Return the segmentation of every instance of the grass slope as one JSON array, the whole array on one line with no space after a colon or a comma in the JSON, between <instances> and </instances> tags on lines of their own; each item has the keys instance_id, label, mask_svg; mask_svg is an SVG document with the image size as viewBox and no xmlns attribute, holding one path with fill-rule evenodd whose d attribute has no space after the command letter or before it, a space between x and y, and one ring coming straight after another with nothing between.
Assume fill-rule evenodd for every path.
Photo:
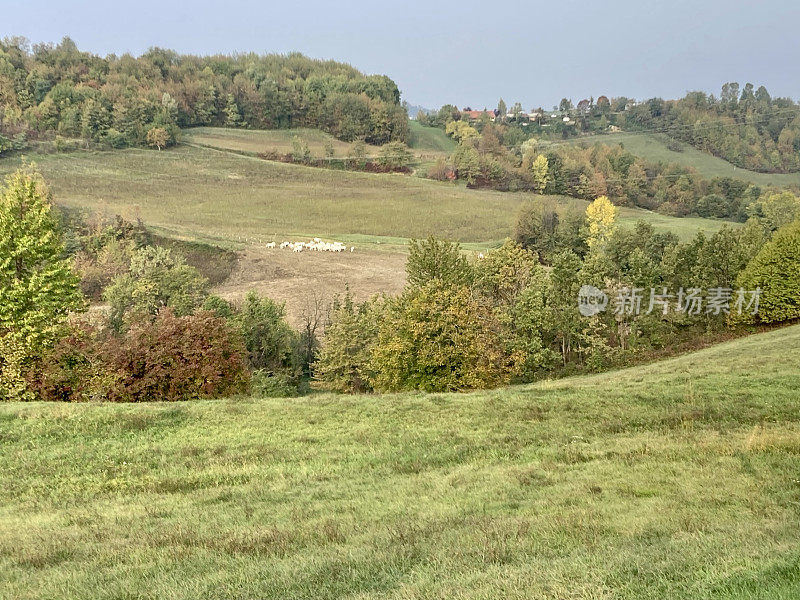
<instances>
[{"instance_id":1,"label":"grass slope","mask_svg":"<svg viewBox=\"0 0 800 600\"><path fill-rule=\"evenodd\" d=\"M218 242L253 243L299 236L334 237L362 244L377 243L403 244L407 238L434 235L477 244L492 244L510 235L520 208L532 195L467 189L462 186L399 175L385 175L329 170L267 161L213 149L184 146L160 152L146 149L30 155L52 188L57 201L69 206L102 209L131 218L140 217L148 224L173 235ZM623 223L645 218L663 229L673 229L686 239L700 229L717 230L722 222L702 219L677 219L634 208L622 211ZM11 172L21 164L19 156L0 159L0 174Z\"/></svg>"},{"instance_id":2,"label":"grass slope","mask_svg":"<svg viewBox=\"0 0 800 600\"><path fill-rule=\"evenodd\" d=\"M409 120L409 126L410 132L409 147L416 150L440 152L450 154L456 149L456 144L454 140L446 135L444 131L438 128L424 126L414 120Z\"/></svg>"},{"instance_id":3,"label":"grass slope","mask_svg":"<svg viewBox=\"0 0 800 600\"><path fill-rule=\"evenodd\" d=\"M0 587L7 598L388 598L668 598L791 599L800 595L800 405L797 401L800 325L746 338L659 363L616 372L467 395L316 396L302 399L204 401L182 404L114 405L0 404Z\"/></svg>"},{"instance_id":4,"label":"grass slope","mask_svg":"<svg viewBox=\"0 0 800 600\"><path fill-rule=\"evenodd\" d=\"M253 130L207 127L199 127L182 130L183 141L194 144L208 147L252 154L264 153L272 151L282 154L290 154L293 149L292 141L296 135L307 143L313 156L318 157L325 157L325 143L329 142L334 148L335 156L344 157L348 155L351 145L317 129L304 128L269 130ZM367 156L378 156L379 147L367 145Z\"/></svg>"},{"instance_id":5,"label":"grass slope","mask_svg":"<svg viewBox=\"0 0 800 600\"><path fill-rule=\"evenodd\" d=\"M654 162L668 162L694 168L707 178L722 177L730 177L747 181L760 186L800 187L800 173L778 174L760 173L739 168L724 160L699 150L687 144L681 144L682 151L675 151L668 148L662 138L653 135L634 133L615 133L587 138L580 138L570 143L592 143L599 142L611 145L621 143L632 153Z\"/></svg>"}]
</instances>

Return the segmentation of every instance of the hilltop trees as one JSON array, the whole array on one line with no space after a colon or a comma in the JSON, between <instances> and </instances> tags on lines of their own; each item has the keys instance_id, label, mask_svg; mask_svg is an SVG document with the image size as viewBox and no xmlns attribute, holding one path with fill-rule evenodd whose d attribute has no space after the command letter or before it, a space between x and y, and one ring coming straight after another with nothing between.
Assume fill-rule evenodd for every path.
<instances>
[{"instance_id":1,"label":"hilltop trees","mask_svg":"<svg viewBox=\"0 0 800 600\"><path fill-rule=\"evenodd\" d=\"M200 57L154 48L139 57L110 55L106 59L78 50L73 41L66 37L59 45L37 44L32 49L21 39L0 41L0 98L6 110L0 119L0 152L31 139L51 139L56 134L67 137L81 137L116 147L147 144L163 149L163 134L148 134L156 128L167 132L168 144L174 141L177 128L204 125L259 128L318 127L346 141L362 138L373 144L408 140L407 113L400 103L397 84L384 75L365 75L346 64L315 60L295 53L284 56L247 54Z\"/></svg>"},{"instance_id":2,"label":"hilltop trees","mask_svg":"<svg viewBox=\"0 0 800 600\"><path fill-rule=\"evenodd\" d=\"M76 276L69 261L63 257L64 248L59 229L51 212L50 195L44 183L38 175L28 170L20 170L7 178L5 188L0 193L0 399L19 398L25 394L25 384L21 377L23 369L42 355L57 339L70 312L79 309L83 306Z\"/></svg>"}]
</instances>

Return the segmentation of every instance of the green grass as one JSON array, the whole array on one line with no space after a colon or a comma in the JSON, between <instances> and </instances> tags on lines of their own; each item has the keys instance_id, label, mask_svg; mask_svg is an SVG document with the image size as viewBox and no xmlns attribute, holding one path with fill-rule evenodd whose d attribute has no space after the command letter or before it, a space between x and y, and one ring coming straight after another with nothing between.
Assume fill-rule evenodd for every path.
<instances>
[{"instance_id":1,"label":"green grass","mask_svg":"<svg viewBox=\"0 0 800 600\"><path fill-rule=\"evenodd\" d=\"M694 168L707 178L722 177L730 177L747 181L760 186L800 187L800 173L778 174L760 173L739 168L722 159L701 151L687 144L680 144L681 151L670 150L661 137L647 134L631 133L616 133L586 138L579 138L571 143L592 143L599 142L611 145L621 143L632 153L654 162L676 163L683 166Z\"/></svg>"},{"instance_id":2,"label":"green grass","mask_svg":"<svg viewBox=\"0 0 800 600\"><path fill-rule=\"evenodd\" d=\"M684 599L709 598L781 600L800 597L800 376L800 325L734 341L656 364L609 373L465 395L314 396L300 399L239 399L173 404L122 405L0 404L0 596L20 600L36 598L232 598L397 599L434 598Z\"/></svg>"},{"instance_id":3,"label":"green grass","mask_svg":"<svg viewBox=\"0 0 800 600\"><path fill-rule=\"evenodd\" d=\"M293 149L293 140L296 135L306 142L313 156L320 158L325 156L325 145L328 141L334 148L335 156L346 157L352 145L339 140L328 134L316 129L304 128L269 130L253 130L207 127L198 127L182 130L182 140L188 143L214 148L246 153L253 155L272 151L282 154L290 154ZM377 156L380 147L367 145L367 155Z\"/></svg>"},{"instance_id":4,"label":"green grass","mask_svg":"<svg viewBox=\"0 0 800 600\"><path fill-rule=\"evenodd\" d=\"M165 234L221 244L263 242L299 236L325 236L363 244L403 244L407 238L435 235L474 244L494 244L511 234L520 206L534 197L530 194L472 190L456 185L400 175L385 175L340 171L278 163L207 148L182 146L163 151L141 149L32 155L27 158L34 161L53 190L56 201L71 207L98 209L130 218L138 217ZM642 219L654 222L659 228L674 230L686 239L700 229L717 230L722 222L702 219L677 219L638 209L623 210L623 224ZM0 174L11 172L21 164L19 156L0 159Z\"/></svg>"},{"instance_id":5,"label":"green grass","mask_svg":"<svg viewBox=\"0 0 800 600\"><path fill-rule=\"evenodd\" d=\"M409 147L416 150L425 151L440 152L449 155L456 149L456 144L454 140L446 135L444 131L438 128L424 126L414 120L409 120L409 126L410 132Z\"/></svg>"}]
</instances>

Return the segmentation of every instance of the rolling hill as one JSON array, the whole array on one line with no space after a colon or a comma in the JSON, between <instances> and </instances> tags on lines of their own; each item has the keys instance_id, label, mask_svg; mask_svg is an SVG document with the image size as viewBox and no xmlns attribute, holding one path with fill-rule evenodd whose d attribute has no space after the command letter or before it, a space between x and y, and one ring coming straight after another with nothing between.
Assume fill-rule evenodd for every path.
<instances>
[{"instance_id":1,"label":"rolling hill","mask_svg":"<svg viewBox=\"0 0 800 600\"><path fill-rule=\"evenodd\" d=\"M664 138L657 135L638 133L611 133L572 140L568 143L586 143L591 144L597 142L611 145L621 144L633 154L654 162L676 163L685 167L692 167L707 178L728 177L739 179L761 186L791 187L800 188L800 173L788 173L782 174L762 173L739 168L720 158L697 149L685 143L675 142L681 150L671 150L667 145Z\"/></svg>"},{"instance_id":2,"label":"rolling hill","mask_svg":"<svg viewBox=\"0 0 800 600\"><path fill-rule=\"evenodd\" d=\"M800 595L800 483L800 406L797 402L800 325L744 338L659 363L620 371L463 395L312 396L300 399L240 399L140 405L15 403L0 406L0 587L8 597L77 599L102 597L173 598L557 598L789 600Z\"/></svg>"}]
</instances>

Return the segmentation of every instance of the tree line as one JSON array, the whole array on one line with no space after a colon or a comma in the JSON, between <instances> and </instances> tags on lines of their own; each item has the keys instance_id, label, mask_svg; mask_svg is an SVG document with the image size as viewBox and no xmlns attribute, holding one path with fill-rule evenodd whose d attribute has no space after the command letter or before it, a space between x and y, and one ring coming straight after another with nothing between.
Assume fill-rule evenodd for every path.
<instances>
[{"instance_id":1,"label":"tree line","mask_svg":"<svg viewBox=\"0 0 800 600\"><path fill-rule=\"evenodd\" d=\"M181 55L171 50L152 48L138 58L130 55L100 57L78 49L73 41L65 37L60 44L30 44L20 37L0 41L0 152L22 147L27 143L57 136L61 145L69 138L81 138L115 147L143 145L162 146L174 142L179 128L204 125L266 129L308 126L319 128L345 141L360 139L376 144L408 139L407 113L400 103L400 93L395 82L383 75L365 75L343 62L313 60L300 54L266 55L247 54L206 56Z\"/></svg>"}]
</instances>

